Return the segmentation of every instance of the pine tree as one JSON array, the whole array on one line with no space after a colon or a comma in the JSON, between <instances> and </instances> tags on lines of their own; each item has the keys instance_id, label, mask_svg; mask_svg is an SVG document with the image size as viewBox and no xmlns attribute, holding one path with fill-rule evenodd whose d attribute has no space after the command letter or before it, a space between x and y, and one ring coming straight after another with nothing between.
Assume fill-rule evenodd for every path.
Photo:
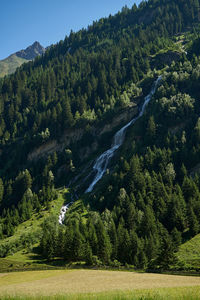
<instances>
[{"instance_id":1,"label":"pine tree","mask_svg":"<svg viewBox=\"0 0 200 300\"><path fill-rule=\"evenodd\" d=\"M73 230L72 248L72 260L74 261L78 261L82 259L83 259L84 255L84 241L83 237L80 232L77 224L76 224Z\"/></svg>"},{"instance_id":2,"label":"pine tree","mask_svg":"<svg viewBox=\"0 0 200 300\"><path fill-rule=\"evenodd\" d=\"M88 226L88 236L87 238L89 242L89 244L92 250L93 255L97 255L98 243L98 241L96 231L94 226L91 219L90 221L89 219Z\"/></svg>"},{"instance_id":3,"label":"pine tree","mask_svg":"<svg viewBox=\"0 0 200 300\"><path fill-rule=\"evenodd\" d=\"M198 232L199 234L200 226L198 220L196 216L192 207L189 207L188 217L189 225L189 231L192 237L196 235Z\"/></svg>"},{"instance_id":4,"label":"pine tree","mask_svg":"<svg viewBox=\"0 0 200 300\"><path fill-rule=\"evenodd\" d=\"M170 236L165 236L163 239L160 250L160 254L159 254L157 259L156 262L158 266L162 269L166 270L170 268L169 267L175 263L176 263L175 249L175 245L174 245Z\"/></svg>"},{"instance_id":5,"label":"pine tree","mask_svg":"<svg viewBox=\"0 0 200 300\"><path fill-rule=\"evenodd\" d=\"M139 242L138 237L135 231L133 230L131 230L130 233L130 263L136 266L138 265L138 258Z\"/></svg>"},{"instance_id":6,"label":"pine tree","mask_svg":"<svg viewBox=\"0 0 200 300\"><path fill-rule=\"evenodd\" d=\"M53 232L49 233L46 237L46 242L45 247L46 245L45 253L45 257L49 260L50 260L54 257L55 253L55 236Z\"/></svg>"},{"instance_id":7,"label":"pine tree","mask_svg":"<svg viewBox=\"0 0 200 300\"><path fill-rule=\"evenodd\" d=\"M173 242L177 248L179 245L181 245L182 240L182 236L180 231L178 231L176 227L174 227L171 233L172 238Z\"/></svg>"},{"instance_id":8,"label":"pine tree","mask_svg":"<svg viewBox=\"0 0 200 300\"><path fill-rule=\"evenodd\" d=\"M71 127L74 123L74 121L71 109L70 103L68 99L66 99L63 103L63 108L62 106L63 114L63 118L65 126L67 126Z\"/></svg>"},{"instance_id":9,"label":"pine tree","mask_svg":"<svg viewBox=\"0 0 200 300\"><path fill-rule=\"evenodd\" d=\"M4 191L4 187L2 179L0 177L0 206L1 204L3 199Z\"/></svg>"},{"instance_id":10,"label":"pine tree","mask_svg":"<svg viewBox=\"0 0 200 300\"><path fill-rule=\"evenodd\" d=\"M57 238L56 240L56 244L55 255L58 257L64 257L64 248L65 244L64 246L65 239L64 230L62 226L60 226L58 232Z\"/></svg>"},{"instance_id":11,"label":"pine tree","mask_svg":"<svg viewBox=\"0 0 200 300\"><path fill-rule=\"evenodd\" d=\"M153 142L156 135L156 126L155 121L153 116L150 116L149 121L148 119L147 130L147 136L150 143L152 143Z\"/></svg>"},{"instance_id":12,"label":"pine tree","mask_svg":"<svg viewBox=\"0 0 200 300\"><path fill-rule=\"evenodd\" d=\"M71 222L68 222L67 225L66 232L65 230L64 245L64 259L68 261L68 262L72 261L74 255L73 254L73 228Z\"/></svg>"},{"instance_id":13,"label":"pine tree","mask_svg":"<svg viewBox=\"0 0 200 300\"><path fill-rule=\"evenodd\" d=\"M101 220L99 220L96 225L96 231L98 242L98 246L97 253L100 260L105 264L109 264L110 260L111 250L111 246L109 238L104 228L103 224Z\"/></svg>"},{"instance_id":14,"label":"pine tree","mask_svg":"<svg viewBox=\"0 0 200 300\"><path fill-rule=\"evenodd\" d=\"M111 259L113 260L117 259L117 256L118 242L116 228L115 224L113 220L113 218L109 227L108 232L112 248Z\"/></svg>"},{"instance_id":15,"label":"pine tree","mask_svg":"<svg viewBox=\"0 0 200 300\"><path fill-rule=\"evenodd\" d=\"M88 242L87 242L85 246L85 252L84 257L87 265L92 265L93 263L92 250Z\"/></svg>"}]
</instances>

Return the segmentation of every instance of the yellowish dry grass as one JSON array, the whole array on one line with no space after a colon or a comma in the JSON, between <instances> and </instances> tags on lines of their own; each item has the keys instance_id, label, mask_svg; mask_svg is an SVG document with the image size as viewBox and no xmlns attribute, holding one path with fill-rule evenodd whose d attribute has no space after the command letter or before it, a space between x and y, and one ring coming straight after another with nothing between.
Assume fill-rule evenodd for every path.
<instances>
[{"instance_id":1,"label":"yellowish dry grass","mask_svg":"<svg viewBox=\"0 0 200 300\"><path fill-rule=\"evenodd\" d=\"M0 294L1 292L1 287L11 286L14 284L20 284L18 285L25 283L38 281L52 277L56 278L58 275L60 276L65 274L71 271L61 270L46 270L44 271L32 271L20 272L4 273L0 273Z\"/></svg>"},{"instance_id":2,"label":"yellowish dry grass","mask_svg":"<svg viewBox=\"0 0 200 300\"><path fill-rule=\"evenodd\" d=\"M197 286L200 287L200 277L178 276L154 274L144 274L127 272L113 271L82 270L75 270L71 271L67 270L54 270L49 271L43 271L21 272L0 274L0 297L7 295L13 296L14 295L39 296L47 296L71 294L94 293L121 291L130 291L144 289L170 288L177 287L193 287Z\"/></svg>"}]
</instances>

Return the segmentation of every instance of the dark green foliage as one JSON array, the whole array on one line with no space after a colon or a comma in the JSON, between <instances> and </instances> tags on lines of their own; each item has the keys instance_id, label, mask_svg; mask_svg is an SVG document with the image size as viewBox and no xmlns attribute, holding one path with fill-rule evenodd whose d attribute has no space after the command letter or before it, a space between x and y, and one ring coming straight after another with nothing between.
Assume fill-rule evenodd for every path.
<instances>
[{"instance_id":1,"label":"dark green foliage","mask_svg":"<svg viewBox=\"0 0 200 300\"><path fill-rule=\"evenodd\" d=\"M2 116L0 130L2 144L14 141L18 138L37 138L43 141L51 136L60 135L62 130L84 120L88 122L100 118L108 109L112 110L115 105L111 99L115 99L116 103L120 103L119 94L130 81L136 82L140 78L150 69L149 55L170 44L169 37L183 29L190 23L194 22L198 12L197 8L188 0L184 6L181 0L175 3L166 0L158 5L155 1L149 1L146 6L141 6L137 9L133 8L107 19L102 19L91 26L76 33L71 32L70 36L56 45L49 48L43 56L22 67L13 75L3 80L0 95L2 101L0 112ZM121 101L123 106L128 101Z\"/></svg>"},{"instance_id":2,"label":"dark green foliage","mask_svg":"<svg viewBox=\"0 0 200 300\"><path fill-rule=\"evenodd\" d=\"M174 254L175 250L174 244L173 243L170 237L164 237L163 241L162 242L162 249L160 253L157 258L156 264L161 268L164 269L168 269L170 265L171 265L175 264L176 260L176 258Z\"/></svg>"},{"instance_id":3,"label":"dark green foliage","mask_svg":"<svg viewBox=\"0 0 200 300\"><path fill-rule=\"evenodd\" d=\"M86 217L82 218L76 214L67 215L64 226L59 227L57 218L45 220L40 246L42 255L49 260L59 257L68 261L84 261L88 264L109 264L113 261L125 264L131 264L138 268L158 267L167 269L175 263L174 254L183 239L192 237L200 231L200 175L193 176L199 167L200 147L200 108L199 101L200 61L198 48L199 38L199 29L197 25L199 8L199 0L150 0L141 2L138 8L134 5L131 9L124 8L121 13L99 21L76 33L72 32L62 41L48 49L44 55L18 69L15 74L0 81L0 213L0 238L13 235L15 226L31 217L32 213L44 207L49 208L50 203L56 196L54 186L62 186L74 178L74 174L80 170L82 161L78 152L82 148L91 146L94 141L101 141L101 146L107 147L110 142L109 134L104 137L94 137L99 127L109 123L114 116L137 103L148 93L157 74L153 61L159 51L173 45L173 39L187 28L191 33L190 51L188 56L180 54L179 59L163 70L162 81L142 118L127 133L126 140L114 159L114 163L108 166L110 170L94 192L83 196L84 201L91 207ZM64 141L66 132L73 133L76 129L84 137L76 143L71 144L66 141L67 148L56 146ZM31 155L34 148L42 149L53 144L57 152L49 151L49 156L34 160ZM166 67L164 62L158 61L158 68ZM9 251L2 249L4 254Z\"/></svg>"},{"instance_id":4,"label":"dark green foliage","mask_svg":"<svg viewBox=\"0 0 200 300\"><path fill-rule=\"evenodd\" d=\"M2 179L0 177L0 204L3 199L4 191L4 187Z\"/></svg>"}]
</instances>

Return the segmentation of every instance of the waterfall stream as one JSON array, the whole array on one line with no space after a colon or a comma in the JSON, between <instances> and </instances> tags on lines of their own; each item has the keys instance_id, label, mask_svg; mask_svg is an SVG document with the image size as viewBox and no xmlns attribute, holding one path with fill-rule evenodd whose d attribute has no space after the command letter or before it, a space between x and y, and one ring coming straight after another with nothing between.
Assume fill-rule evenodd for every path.
<instances>
[{"instance_id":1,"label":"waterfall stream","mask_svg":"<svg viewBox=\"0 0 200 300\"><path fill-rule=\"evenodd\" d=\"M69 206L71 203L70 203L68 204L67 204L63 206L62 207L60 211L59 218L59 224L62 225L64 221L66 212L68 210Z\"/></svg>"},{"instance_id":2,"label":"waterfall stream","mask_svg":"<svg viewBox=\"0 0 200 300\"><path fill-rule=\"evenodd\" d=\"M114 136L113 143L110 149L107 150L97 158L94 164L93 169L96 173L96 174L92 182L85 192L86 193L91 192L93 189L95 185L102 177L106 171L108 164L113 156L114 156L115 151L121 146L124 140L127 128L131 125L135 123L141 116L143 116L146 107L154 94L159 83L161 79L161 76L159 76L156 81L155 81L149 94L145 97L143 105L138 116L134 118L117 132Z\"/></svg>"},{"instance_id":3,"label":"waterfall stream","mask_svg":"<svg viewBox=\"0 0 200 300\"><path fill-rule=\"evenodd\" d=\"M60 225L62 225L65 219L65 215L70 206L72 205L74 201L78 199L78 194L77 196L76 192L71 192L71 202L70 202L66 204L61 207L58 221Z\"/></svg>"},{"instance_id":4,"label":"waterfall stream","mask_svg":"<svg viewBox=\"0 0 200 300\"><path fill-rule=\"evenodd\" d=\"M93 169L96 173L96 174L92 182L85 192L86 193L91 192L93 189L95 185L103 176L106 171L108 165L115 152L122 144L124 140L126 132L126 129L137 121L144 114L145 110L146 107L154 94L159 83L161 79L160 75L154 83L150 92L145 98L142 107L138 116L134 118L128 123L118 131L116 133L114 136L113 141L111 148L106 151L97 158L94 164ZM71 204L72 204L74 200L74 199L72 195L72 202L69 203L63 206L60 211L59 220L59 224L61 224L62 226L65 216L66 212ZM77 199L78 197L75 193L75 198Z\"/></svg>"}]
</instances>

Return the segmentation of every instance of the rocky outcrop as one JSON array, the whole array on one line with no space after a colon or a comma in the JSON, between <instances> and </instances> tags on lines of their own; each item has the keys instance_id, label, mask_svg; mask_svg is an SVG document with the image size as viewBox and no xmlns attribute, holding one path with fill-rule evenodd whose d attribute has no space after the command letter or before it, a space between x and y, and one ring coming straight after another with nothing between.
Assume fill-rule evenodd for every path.
<instances>
[{"instance_id":1,"label":"rocky outcrop","mask_svg":"<svg viewBox=\"0 0 200 300\"><path fill-rule=\"evenodd\" d=\"M0 78L13 73L15 72L15 70L23 64L28 62L38 56L43 54L45 52L45 48L42 47L39 43L40 42L35 42L24 50L19 51L2 60L0 60Z\"/></svg>"},{"instance_id":2,"label":"rocky outcrop","mask_svg":"<svg viewBox=\"0 0 200 300\"><path fill-rule=\"evenodd\" d=\"M27 60L32 60L36 57L41 55L45 52L45 48L41 46L39 42L35 41L32 45L28 47L24 50L19 51L15 53L16 56Z\"/></svg>"},{"instance_id":3,"label":"rocky outcrop","mask_svg":"<svg viewBox=\"0 0 200 300\"><path fill-rule=\"evenodd\" d=\"M120 112L112 119L110 123L104 125L96 128L92 127L90 131L96 141L93 144L86 147L82 147L78 152L81 160L85 159L94 152L98 149L97 136L98 138L103 134L111 132L116 129L120 126L122 126L131 120L135 116L136 116L138 112L138 108L136 104L132 104ZM51 140L34 149L33 151L28 154L28 161L36 160L42 157L47 156L55 152L61 152L67 147L71 144L74 144L82 139L84 134L86 133L84 129L80 128L76 128L72 129L69 129L65 131L59 141L55 140Z\"/></svg>"},{"instance_id":4,"label":"rocky outcrop","mask_svg":"<svg viewBox=\"0 0 200 300\"><path fill-rule=\"evenodd\" d=\"M35 160L42 157L42 156L50 154L56 151L60 148L59 145L56 140L52 140L43 144L37 148L35 149L30 153L29 152L28 159L29 161L34 160Z\"/></svg>"},{"instance_id":5,"label":"rocky outcrop","mask_svg":"<svg viewBox=\"0 0 200 300\"><path fill-rule=\"evenodd\" d=\"M85 130L81 128L77 128L73 129L69 129L65 131L60 139L60 143L65 145L66 146L71 145L69 144L73 144L81 140L85 132Z\"/></svg>"},{"instance_id":6,"label":"rocky outcrop","mask_svg":"<svg viewBox=\"0 0 200 300\"><path fill-rule=\"evenodd\" d=\"M90 155L96 151L97 151L98 147L98 143L96 142L92 143L90 146L84 147L82 147L79 151L79 156L81 161L83 161L89 157Z\"/></svg>"},{"instance_id":7,"label":"rocky outcrop","mask_svg":"<svg viewBox=\"0 0 200 300\"><path fill-rule=\"evenodd\" d=\"M138 109L137 105L133 104L132 104L120 113L114 117L112 121L109 123L98 129L96 133L99 135L101 135L108 132L113 131L114 128L116 128L121 125L123 126L125 123L130 121L133 117L137 115L138 111Z\"/></svg>"}]
</instances>

